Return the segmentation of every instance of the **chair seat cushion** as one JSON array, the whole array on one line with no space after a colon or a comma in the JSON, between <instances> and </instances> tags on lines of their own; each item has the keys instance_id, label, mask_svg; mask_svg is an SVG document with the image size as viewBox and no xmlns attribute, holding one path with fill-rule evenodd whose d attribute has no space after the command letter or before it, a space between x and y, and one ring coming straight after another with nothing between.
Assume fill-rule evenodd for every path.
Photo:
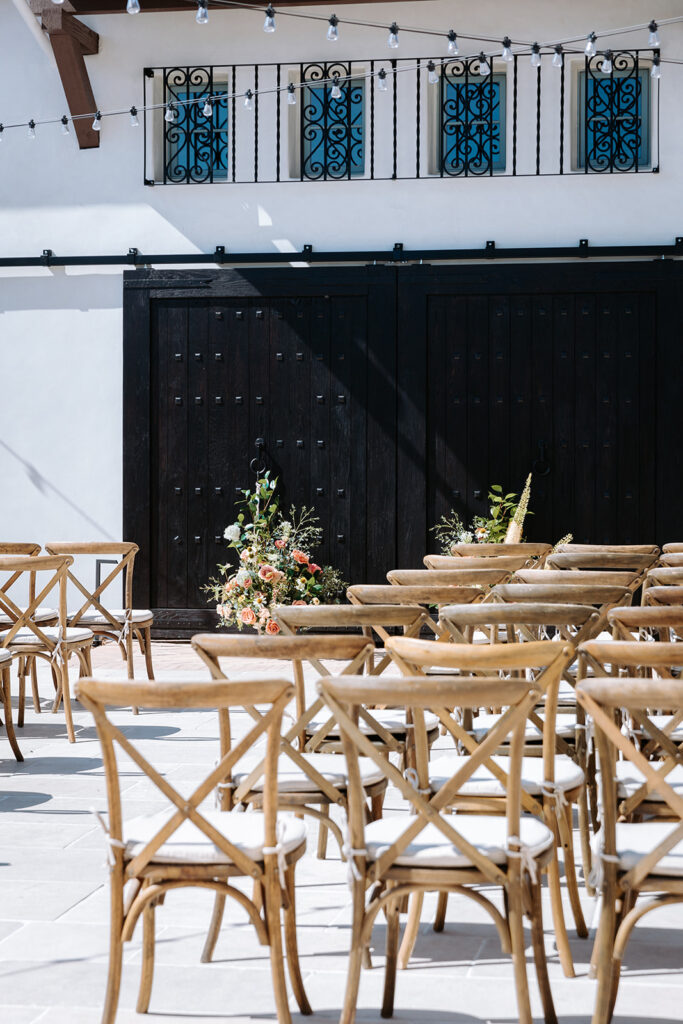
<instances>
[{"instance_id":1,"label":"chair seat cushion","mask_svg":"<svg viewBox=\"0 0 683 1024\"><path fill-rule=\"evenodd\" d=\"M320 792L316 784L287 754L281 754L278 765L278 792ZM340 754L309 753L304 755L306 761L313 767L328 781L336 787L347 787L348 781L346 758ZM359 764L361 777L364 787L381 781L384 777L380 768L369 758L359 757ZM238 786L248 775L250 770L249 765L256 766L261 759L250 756L239 761L233 776L233 780ZM253 790L261 792L263 786L263 776L253 784Z\"/></svg>"},{"instance_id":2,"label":"chair seat cushion","mask_svg":"<svg viewBox=\"0 0 683 1024\"><path fill-rule=\"evenodd\" d=\"M479 743L501 716L499 714L485 713L476 716L473 722L472 734ZM571 712L567 714L558 714L556 721L556 734L566 739L571 739L575 736L576 724L576 716ZM526 724L525 739L532 742L542 740L542 730L529 719ZM537 709L536 713L541 721L544 721L544 712Z\"/></svg>"},{"instance_id":3,"label":"chair seat cushion","mask_svg":"<svg viewBox=\"0 0 683 1024\"><path fill-rule=\"evenodd\" d=\"M191 821L185 820L181 825L154 854L152 863L232 863L231 858L219 848ZM201 811L203 817L235 846L248 856L258 861L263 859L264 833L264 815L259 811L240 812ZM130 820L126 825L125 831L126 839L125 858L129 860L135 857L170 818L170 810L164 810L153 815L140 817ZM292 852L305 842L306 827L304 822L291 815L280 814L277 819L284 829L281 840L285 854Z\"/></svg>"},{"instance_id":4,"label":"chair seat cushion","mask_svg":"<svg viewBox=\"0 0 683 1024\"><path fill-rule=\"evenodd\" d=\"M637 823L617 822L615 832L617 853L619 857L619 871L627 871L634 867L645 855L649 853L678 827L678 822L647 821ZM659 860L652 873L652 875L683 876L683 839ZM602 849L602 835L599 831L592 840L593 857L598 858Z\"/></svg>"},{"instance_id":5,"label":"chair seat cushion","mask_svg":"<svg viewBox=\"0 0 683 1024\"><path fill-rule=\"evenodd\" d=\"M67 628L64 632L62 639L67 643L76 643L93 639L93 634L89 629L81 628ZM22 627L13 638L10 643L10 646L36 644L41 645L41 641L29 627ZM46 638L55 642L59 639L59 627L47 627L40 629ZM0 633L0 643L9 632L9 630Z\"/></svg>"},{"instance_id":6,"label":"chair seat cushion","mask_svg":"<svg viewBox=\"0 0 683 1024\"><path fill-rule=\"evenodd\" d=\"M88 609L78 620L78 626L107 626L113 629L112 624L96 609ZM130 621L134 623L153 621L153 613L148 609L133 609L130 613ZM114 619L123 624L126 616L126 610L122 609L107 609ZM69 613L69 622L73 619L77 612L73 611Z\"/></svg>"},{"instance_id":7,"label":"chair seat cushion","mask_svg":"<svg viewBox=\"0 0 683 1024\"><path fill-rule=\"evenodd\" d=\"M660 715L653 714L648 716L649 720L659 729L664 731L667 726L673 719L673 715L668 714ZM683 722L680 722L673 730L669 736L679 744L683 738Z\"/></svg>"},{"instance_id":8,"label":"chair seat cushion","mask_svg":"<svg viewBox=\"0 0 683 1024\"><path fill-rule=\"evenodd\" d=\"M615 775L618 781L618 793L620 798L626 798L636 792L645 782L645 778L636 766L628 761L617 761L615 765L616 769ZM679 796L683 796L683 765L677 765L666 775L666 781ZM648 800L659 802L663 801L663 796L655 790L649 794ZM652 768L657 770L657 764L652 762Z\"/></svg>"},{"instance_id":9,"label":"chair seat cushion","mask_svg":"<svg viewBox=\"0 0 683 1024\"><path fill-rule=\"evenodd\" d=\"M502 784L485 765L480 765L459 791L464 795L505 796L505 790ZM430 786L435 793L454 775L457 770L469 761L469 757L449 753L436 758L430 762ZM584 774L581 768L567 755L556 755L554 769L556 787L566 792L582 785L584 780ZM522 761L522 787L529 794L537 796L542 795L542 784L545 778L543 757L524 757ZM495 756L491 760L508 774L511 759L504 756Z\"/></svg>"},{"instance_id":10,"label":"chair seat cushion","mask_svg":"<svg viewBox=\"0 0 683 1024\"><path fill-rule=\"evenodd\" d=\"M12 658L10 651L4 649L0 649L0 665L4 663L11 662Z\"/></svg>"},{"instance_id":11,"label":"chair seat cushion","mask_svg":"<svg viewBox=\"0 0 683 1024\"><path fill-rule=\"evenodd\" d=\"M406 714L404 709L368 709L368 713L376 720L378 724L391 734L395 736L404 736L406 732ZM311 734L324 725L329 719L330 715L318 715L307 725L307 732ZM437 716L430 712L425 712L424 717L427 731L432 731L438 728L439 720ZM377 735L369 723L360 717L358 722L360 731L368 735ZM334 722L326 736L340 737L338 725Z\"/></svg>"},{"instance_id":12,"label":"chair seat cushion","mask_svg":"<svg viewBox=\"0 0 683 1024\"><path fill-rule=\"evenodd\" d=\"M38 607L31 617L34 622L39 623L58 619L59 615L58 610L48 607ZM11 626L13 620L6 614L0 611L0 627ZM27 606L22 606L20 609L22 613L26 611Z\"/></svg>"},{"instance_id":13,"label":"chair seat cushion","mask_svg":"<svg viewBox=\"0 0 683 1024\"><path fill-rule=\"evenodd\" d=\"M448 841L447 837L434 825L428 824L412 841L395 861L396 866L417 866L427 868L466 868L472 865L470 859ZM506 843L507 825L505 816L456 814L448 816L449 823L472 845L500 866L507 863ZM376 860L405 830L411 820L405 816L396 816L372 822L365 826L365 844L369 860ZM534 857L538 857L553 845L553 835L549 828L536 818L524 816L520 822L520 838Z\"/></svg>"}]
</instances>

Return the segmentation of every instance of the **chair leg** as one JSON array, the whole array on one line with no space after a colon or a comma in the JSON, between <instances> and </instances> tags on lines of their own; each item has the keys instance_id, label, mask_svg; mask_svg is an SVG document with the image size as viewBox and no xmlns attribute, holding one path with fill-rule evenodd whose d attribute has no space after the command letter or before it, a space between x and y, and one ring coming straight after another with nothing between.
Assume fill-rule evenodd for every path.
<instances>
[{"instance_id":1,"label":"chair leg","mask_svg":"<svg viewBox=\"0 0 683 1024\"><path fill-rule=\"evenodd\" d=\"M363 948L361 942L361 937L364 915L364 888L361 882L354 882L352 895L353 903L353 916L346 988L344 1002L339 1024L354 1024L363 956Z\"/></svg>"},{"instance_id":2,"label":"chair leg","mask_svg":"<svg viewBox=\"0 0 683 1024\"><path fill-rule=\"evenodd\" d=\"M328 827L321 821L319 825L318 839L317 856L318 859L323 860L326 858L328 835ZM329 805L320 805L320 813L325 817L330 817L330 812Z\"/></svg>"},{"instance_id":3,"label":"chair leg","mask_svg":"<svg viewBox=\"0 0 683 1024\"><path fill-rule=\"evenodd\" d=\"M73 722L69 684L68 665L68 656L65 655L62 662L61 671L61 679L62 677L61 690L64 704L64 708L68 739L70 743L75 743L75 736Z\"/></svg>"},{"instance_id":4,"label":"chair leg","mask_svg":"<svg viewBox=\"0 0 683 1024\"><path fill-rule=\"evenodd\" d=\"M386 946L386 956L384 988L381 1016L388 1019L393 1015L397 962L398 937L399 929L399 905L398 900L391 900L387 907Z\"/></svg>"},{"instance_id":5,"label":"chair leg","mask_svg":"<svg viewBox=\"0 0 683 1024\"><path fill-rule=\"evenodd\" d=\"M26 658L20 658L18 664L18 681L19 685L18 692L18 714L17 723L18 727L24 727L25 697L25 682L26 662Z\"/></svg>"},{"instance_id":6,"label":"chair leg","mask_svg":"<svg viewBox=\"0 0 683 1024\"><path fill-rule=\"evenodd\" d=\"M151 627L144 627L144 652L147 675L149 680L154 680L154 674L152 660L151 635Z\"/></svg>"},{"instance_id":7,"label":"chair leg","mask_svg":"<svg viewBox=\"0 0 683 1024\"><path fill-rule=\"evenodd\" d=\"M4 722L8 739L16 760L20 762L24 760L18 745L15 734L12 719L11 695L10 684L10 673L9 669L3 669L0 675L2 686L2 695L4 710Z\"/></svg>"},{"instance_id":8,"label":"chair leg","mask_svg":"<svg viewBox=\"0 0 683 1024\"><path fill-rule=\"evenodd\" d=\"M123 947L121 936L123 921L123 887L121 881L112 879L111 898L110 943L107 986L104 1006L101 1020L101 1024L114 1024L118 1005L121 979Z\"/></svg>"},{"instance_id":9,"label":"chair leg","mask_svg":"<svg viewBox=\"0 0 683 1024\"><path fill-rule=\"evenodd\" d=\"M142 962L140 984L136 1008L136 1013L147 1013L151 996L154 967L155 939L155 908L153 902L143 910L143 929Z\"/></svg>"},{"instance_id":10,"label":"chair leg","mask_svg":"<svg viewBox=\"0 0 683 1024\"><path fill-rule=\"evenodd\" d=\"M215 896L211 920L201 957L201 963L207 963L211 962L220 931L225 907L226 897L223 893L217 892Z\"/></svg>"},{"instance_id":11,"label":"chair leg","mask_svg":"<svg viewBox=\"0 0 683 1024\"><path fill-rule=\"evenodd\" d=\"M578 815L584 883L587 894L592 897L595 896L595 891L589 880L592 869L592 855L590 841L590 821L588 809L588 799L586 785L581 790L578 801Z\"/></svg>"},{"instance_id":12,"label":"chair leg","mask_svg":"<svg viewBox=\"0 0 683 1024\"><path fill-rule=\"evenodd\" d=\"M401 971L406 969L412 955L419 930L424 897L423 891L416 891L410 896L407 921L405 927L398 956L398 967Z\"/></svg>"},{"instance_id":13,"label":"chair leg","mask_svg":"<svg viewBox=\"0 0 683 1024\"><path fill-rule=\"evenodd\" d=\"M127 671L127 675L129 679L134 679L134 662L133 631L131 627L128 632L125 641L125 656Z\"/></svg>"},{"instance_id":14,"label":"chair leg","mask_svg":"<svg viewBox=\"0 0 683 1024\"><path fill-rule=\"evenodd\" d=\"M383 807L385 792L383 792L371 798L371 820L374 821L381 820L383 815Z\"/></svg>"},{"instance_id":15,"label":"chair leg","mask_svg":"<svg viewBox=\"0 0 683 1024\"><path fill-rule=\"evenodd\" d=\"M547 868L548 883L553 921L559 958L565 977L575 977L573 961L566 928L562 899L557 844Z\"/></svg>"},{"instance_id":16,"label":"chair leg","mask_svg":"<svg viewBox=\"0 0 683 1024\"><path fill-rule=\"evenodd\" d=\"M287 904L284 909L284 932L287 964L289 976L296 1000L302 1015L309 1015L313 1013L305 991L300 967L297 938L296 923L294 864L286 870Z\"/></svg>"},{"instance_id":17,"label":"chair leg","mask_svg":"<svg viewBox=\"0 0 683 1024\"><path fill-rule=\"evenodd\" d=\"M519 1024L533 1024L531 1013L526 965L522 908L522 896L519 884L512 884L508 889L508 920L510 932L512 955L515 979Z\"/></svg>"},{"instance_id":18,"label":"chair leg","mask_svg":"<svg viewBox=\"0 0 683 1024\"><path fill-rule=\"evenodd\" d=\"M437 907L433 927L434 932L442 932L444 928L447 908L448 897L448 893L444 891L438 893L438 900Z\"/></svg>"},{"instance_id":19,"label":"chair leg","mask_svg":"<svg viewBox=\"0 0 683 1024\"><path fill-rule=\"evenodd\" d=\"M282 943L281 912L282 896L278 877L276 873L271 872L266 879L265 892L265 912L268 928L271 969L278 1024L291 1024L291 1016L288 1004L284 967L284 961Z\"/></svg>"},{"instance_id":20,"label":"chair leg","mask_svg":"<svg viewBox=\"0 0 683 1024\"><path fill-rule=\"evenodd\" d=\"M616 916L615 895L608 886L603 895L602 910L598 927L593 954L593 958L596 968L598 984L593 1016L591 1024L609 1024L611 1016L612 997L614 984L613 973L613 951L616 928Z\"/></svg>"},{"instance_id":21,"label":"chair leg","mask_svg":"<svg viewBox=\"0 0 683 1024\"><path fill-rule=\"evenodd\" d=\"M30 668L31 676L32 696L35 714L40 714L41 712L40 700L37 677L37 659L32 657Z\"/></svg>"},{"instance_id":22,"label":"chair leg","mask_svg":"<svg viewBox=\"0 0 683 1024\"><path fill-rule=\"evenodd\" d=\"M569 897L575 924L577 936L581 938L588 938L588 930L586 926L580 901L574 854L572 827L572 807L568 804L559 822L559 828L563 849L565 875Z\"/></svg>"},{"instance_id":23,"label":"chair leg","mask_svg":"<svg viewBox=\"0 0 683 1024\"><path fill-rule=\"evenodd\" d=\"M537 978L543 1007L545 1024L557 1024L557 1018L554 1007L552 992L549 981L545 951L540 882L530 884L530 915L533 951Z\"/></svg>"}]
</instances>

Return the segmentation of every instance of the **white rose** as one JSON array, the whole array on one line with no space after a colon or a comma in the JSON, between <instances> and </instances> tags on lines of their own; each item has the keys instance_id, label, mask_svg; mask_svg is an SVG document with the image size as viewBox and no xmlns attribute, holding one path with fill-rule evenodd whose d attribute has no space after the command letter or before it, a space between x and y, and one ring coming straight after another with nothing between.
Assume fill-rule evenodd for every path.
<instances>
[{"instance_id":1,"label":"white rose","mask_svg":"<svg viewBox=\"0 0 683 1024\"><path fill-rule=\"evenodd\" d=\"M240 540L241 534L241 527L236 522L226 528L224 532L224 537L227 541L236 542Z\"/></svg>"}]
</instances>

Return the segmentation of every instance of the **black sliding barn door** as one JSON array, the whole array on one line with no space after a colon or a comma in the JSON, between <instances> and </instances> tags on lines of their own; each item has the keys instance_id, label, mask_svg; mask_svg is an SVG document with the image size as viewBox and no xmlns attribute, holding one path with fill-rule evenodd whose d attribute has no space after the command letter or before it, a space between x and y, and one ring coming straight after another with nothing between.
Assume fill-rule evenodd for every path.
<instances>
[{"instance_id":1,"label":"black sliding barn door","mask_svg":"<svg viewBox=\"0 0 683 1024\"><path fill-rule=\"evenodd\" d=\"M225 555L222 531L234 518L234 497L255 480L254 468L267 468L281 479L283 504L316 506L325 535L318 560L335 564L351 582L381 582L390 567L417 567L434 542L428 528L452 506L467 520L486 509L490 483L519 492L529 471L534 472L529 538L555 541L570 531L578 541L663 542L683 535L680 424L680 263L650 263L443 267L384 267L257 271L128 272L124 278L124 535L141 546L136 572L136 602L153 607L164 630L212 628L216 621L201 589Z\"/></svg>"}]
</instances>

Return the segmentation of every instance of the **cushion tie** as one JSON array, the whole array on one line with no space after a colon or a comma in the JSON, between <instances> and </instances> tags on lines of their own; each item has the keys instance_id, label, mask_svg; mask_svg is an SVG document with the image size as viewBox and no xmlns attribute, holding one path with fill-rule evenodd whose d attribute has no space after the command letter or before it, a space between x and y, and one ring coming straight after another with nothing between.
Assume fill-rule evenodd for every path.
<instances>
[{"instance_id":1,"label":"cushion tie","mask_svg":"<svg viewBox=\"0 0 683 1024\"><path fill-rule=\"evenodd\" d=\"M431 796L432 791L430 787L422 788L420 786L418 773L414 767L410 767L404 770L404 776L416 792L421 796Z\"/></svg>"},{"instance_id":2,"label":"cushion tie","mask_svg":"<svg viewBox=\"0 0 683 1024\"><path fill-rule=\"evenodd\" d=\"M102 829L106 839L107 847L107 853L106 862L111 870L116 866L116 861L114 853L114 848L125 850L126 845L123 841L112 837L101 813L94 808L90 807L90 812L95 818Z\"/></svg>"},{"instance_id":3,"label":"cushion tie","mask_svg":"<svg viewBox=\"0 0 683 1024\"><path fill-rule=\"evenodd\" d=\"M526 870L530 877L531 881L535 884L538 880L537 865L529 847L520 840L519 836L510 836L508 838L505 850L508 858L520 859L522 871Z\"/></svg>"},{"instance_id":4,"label":"cushion tie","mask_svg":"<svg viewBox=\"0 0 683 1024\"><path fill-rule=\"evenodd\" d=\"M586 751L587 757L590 757L594 748L594 727L592 718L588 717L585 723L576 723L575 729L584 731L586 736Z\"/></svg>"},{"instance_id":5,"label":"cushion tie","mask_svg":"<svg viewBox=\"0 0 683 1024\"><path fill-rule=\"evenodd\" d=\"M124 644L131 630L132 618L132 609L126 609L123 624L121 630L117 633L119 643Z\"/></svg>"},{"instance_id":6,"label":"cushion tie","mask_svg":"<svg viewBox=\"0 0 683 1024\"><path fill-rule=\"evenodd\" d=\"M51 665L55 664L57 667L61 667L64 663L64 656L62 651L62 647L64 638L64 629L62 625L59 625L57 632L57 638L54 649L51 655L50 660Z\"/></svg>"},{"instance_id":7,"label":"cushion tie","mask_svg":"<svg viewBox=\"0 0 683 1024\"><path fill-rule=\"evenodd\" d=\"M276 834L277 842L275 846L271 847L264 846L262 851L264 856L273 855L277 856L277 862L280 885L284 891L286 888L286 861L283 843L286 827L284 821L278 820L276 828Z\"/></svg>"},{"instance_id":8,"label":"cushion tie","mask_svg":"<svg viewBox=\"0 0 683 1024\"><path fill-rule=\"evenodd\" d=\"M542 780L540 789L543 795L550 798L554 798L556 807L556 815L559 817L564 811L568 805L568 802L563 788L559 786L556 782L549 780Z\"/></svg>"},{"instance_id":9,"label":"cushion tie","mask_svg":"<svg viewBox=\"0 0 683 1024\"><path fill-rule=\"evenodd\" d=\"M588 881L591 887L597 891L601 891L603 886L604 878L604 863L613 863L618 865L621 862L619 856L615 854L607 854L603 849L598 852L597 857L594 856L591 871L590 870Z\"/></svg>"},{"instance_id":10,"label":"cushion tie","mask_svg":"<svg viewBox=\"0 0 683 1024\"><path fill-rule=\"evenodd\" d=\"M363 848L358 849L351 846L350 832L347 826L341 852L347 863L347 881L349 888L353 888L354 882L362 882L364 877L355 861L355 857L367 858L367 850Z\"/></svg>"}]
</instances>

